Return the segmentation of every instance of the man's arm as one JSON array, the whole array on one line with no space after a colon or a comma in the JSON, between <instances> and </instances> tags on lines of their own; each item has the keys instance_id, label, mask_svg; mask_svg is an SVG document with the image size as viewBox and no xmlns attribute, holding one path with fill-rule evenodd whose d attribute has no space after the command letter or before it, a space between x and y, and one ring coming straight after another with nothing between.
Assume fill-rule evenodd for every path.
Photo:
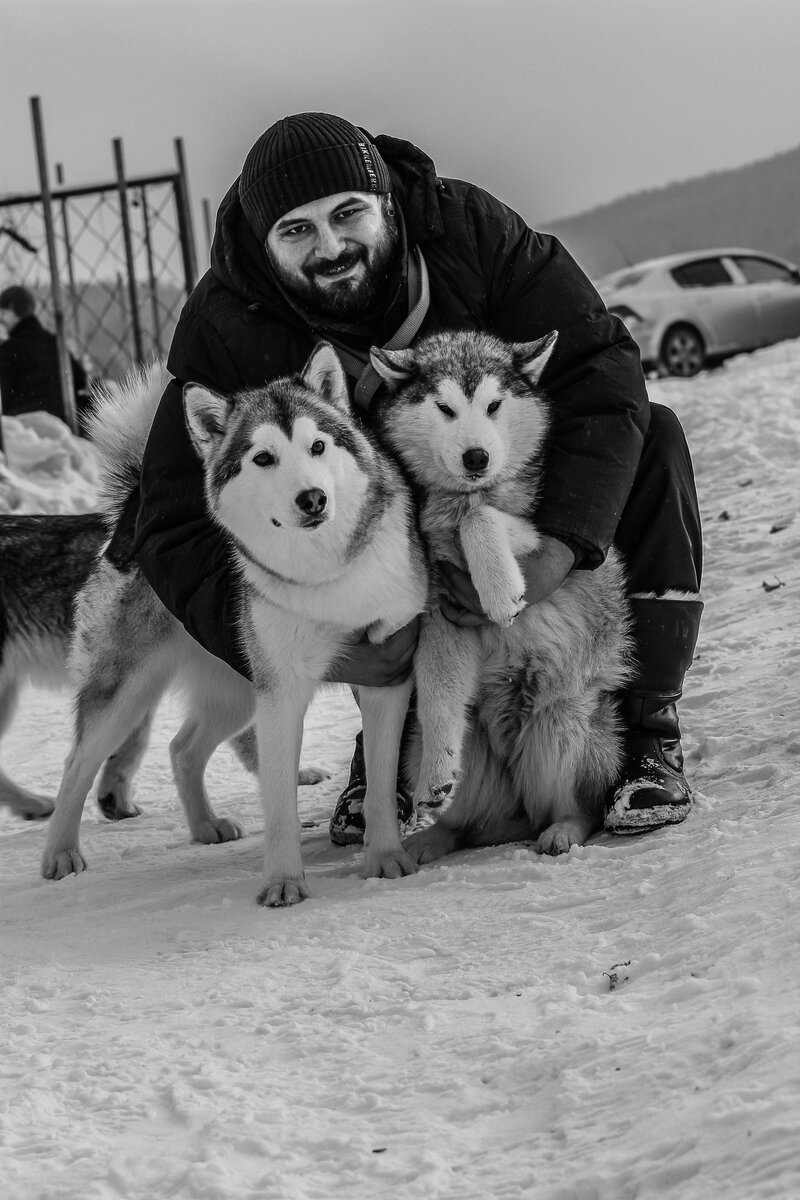
<instances>
[{"instance_id":1,"label":"man's arm","mask_svg":"<svg viewBox=\"0 0 800 1200\"><path fill-rule=\"evenodd\" d=\"M630 491L649 422L649 405L638 350L623 324L611 316L588 278L556 238L533 232L516 213L476 188L469 207L475 243L487 284L488 331L508 341L529 341L556 329L560 335L541 382L550 401L551 425L541 490L536 507L536 527L560 539L580 557L579 566L595 567L604 559Z\"/></svg>"}]
</instances>

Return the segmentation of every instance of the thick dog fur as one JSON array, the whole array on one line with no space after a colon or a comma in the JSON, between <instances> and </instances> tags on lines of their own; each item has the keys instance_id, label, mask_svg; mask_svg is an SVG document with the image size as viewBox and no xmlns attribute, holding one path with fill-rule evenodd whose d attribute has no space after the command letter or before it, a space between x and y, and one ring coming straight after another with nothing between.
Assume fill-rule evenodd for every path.
<instances>
[{"instance_id":1,"label":"thick dog fur","mask_svg":"<svg viewBox=\"0 0 800 1200\"><path fill-rule=\"evenodd\" d=\"M258 902L270 906L293 904L308 894L302 865L296 786L304 714L315 690L338 658L361 633L378 643L421 611L427 597L427 574L408 489L394 463L351 417L345 378L332 347L322 343L302 374L229 399L192 384L184 389L184 406L191 437L204 465L209 513L229 540L241 584L240 633L252 669L252 684L197 644L159 602L136 566L124 572L101 558L77 601L72 668L78 683L75 736L50 825L42 871L55 879L86 868L78 843L80 817L87 792L105 755L155 704L167 685L178 682L188 698L188 717L170 746L176 783L193 838L204 843L240 838L240 825L214 814L203 784L204 769L217 744L255 722L265 832L263 876ZM368 876L396 876L416 869L400 842L394 795L399 744L411 683L394 688L359 688L368 776L364 870ZM147 431L168 377L155 367L118 395L107 396L95 414L91 434L107 458L105 502L113 516L136 478Z\"/></svg>"},{"instance_id":2,"label":"thick dog fur","mask_svg":"<svg viewBox=\"0 0 800 1200\"><path fill-rule=\"evenodd\" d=\"M448 561L467 568L492 625L464 629L449 622L434 607L425 620L415 663L417 706L423 742L415 795L416 803L439 808L439 820L408 838L404 846L417 862L429 862L459 847L535 838L540 851L557 855L584 841L602 825L603 796L617 774L621 747L613 696L629 676L628 614L622 566L613 551L598 571L574 571L546 601L524 608L524 580L517 560L536 549L540 538L529 515L537 495L549 412L537 383L557 338L555 333L534 343L509 345L481 333L436 334L407 351L372 350L372 362L391 392L380 409L381 436L408 469L420 492L421 524L432 561Z\"/></svg>"}]
</instances>

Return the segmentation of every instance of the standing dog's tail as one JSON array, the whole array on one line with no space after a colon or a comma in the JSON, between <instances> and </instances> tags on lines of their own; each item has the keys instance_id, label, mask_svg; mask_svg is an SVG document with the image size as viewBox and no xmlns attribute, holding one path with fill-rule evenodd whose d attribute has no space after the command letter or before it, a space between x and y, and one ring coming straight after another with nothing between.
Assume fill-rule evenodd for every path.
<instances>
[{"instance_id":1,"label":"standing dog's tail","mask_svg":"<svg viewBox=\"0 0 800 1200\"><path fill-rule=\"evenodd\" d=\"M92 395L93 407L86 423L87 435L100 452L101 460L99 499L108 527L114 527L130 494L138 485L143 453L153 419L162 396L171 378L162 360L156 360L144 367L133 370L122 382L106 382L96 387Z\"/></svg>"}]
</instances>

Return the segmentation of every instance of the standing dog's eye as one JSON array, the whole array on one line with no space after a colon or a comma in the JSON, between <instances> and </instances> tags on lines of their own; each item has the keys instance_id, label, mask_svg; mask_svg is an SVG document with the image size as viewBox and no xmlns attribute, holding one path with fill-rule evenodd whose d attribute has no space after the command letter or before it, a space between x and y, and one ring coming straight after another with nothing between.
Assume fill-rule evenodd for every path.
<instances>
[{"instance_id":1,"label":"standing dog's eye","mask_svg":"<svg viewBox=\"0 0 800 1200\"><path fill-rule=\"evenodd\" d=\"M445 404L437 402L437 407L446 417L450 419L454 419L456 414L455 414L454 410Z\"/></svg>"},{"instance_id":2,"label":"standing dog's eye","mask_svg":"<svg viewBox=\"0 0 800 1200\"><path fill-rule=\"evenodd\" d=\"M323 454L325 450L325 445L324 441L317 439L311 444L310 451L312 455L318 456Z\"/></svg>"},{"instance_id":3,"label":"standing dog's eye","mask_svg":"<svg viewBox=\"0 0 800 1200\"><path fill-rule=\"evenodd\" d=\"M259 467L268 467L274 465L276 461L274 455L266 451L262 451L255 454L252 461Z\"/></svg>"},{"instance_id":4,"label":"standing dog's eye","mask_svg":"<svg viewBox=\"0 0 800 1200\"><path fill-rule=\"evenodd\" d=\"M497 400L490 403L487 408L487 414L491 415L498 411L501 405L501 400Z\"/></svg>"}]
</instances>

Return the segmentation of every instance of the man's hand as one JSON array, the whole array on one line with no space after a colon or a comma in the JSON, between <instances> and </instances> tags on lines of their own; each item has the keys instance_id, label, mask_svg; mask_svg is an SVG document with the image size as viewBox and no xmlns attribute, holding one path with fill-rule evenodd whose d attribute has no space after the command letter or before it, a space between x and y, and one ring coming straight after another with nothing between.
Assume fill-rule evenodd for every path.
<instances>
[{"instance_id":1,"label":"man's hand","mask_svg":"<svg viewBox=\"0 0 800 1200\"><path fill-rule=\"evenodd\" d=\"M574 555L571 549L557 539L542 534L540 548L528 557L522 568L526 584L525 600L527 605L535 604L547 598L561 585L574 564ZM440 610L449 621L463 627L473 627L491 624L481 605L480 600L468 573L450 563L438 562L436 566L441 582Z\"/></svg>"},{"instance_id":2,"label":"man's hand","mask_svg":"<svg viewBox=\"0 0 800 1200\"><path fill-rule=\"evenodd\" d=\"M392 686L405 682L411 671L419 634L420 618L416 618L378 645L370 643L365 636L349 650L347 656L337 663L328 679L332 682L339 682L370 687Z\"/></svg>"}]
</instances>

